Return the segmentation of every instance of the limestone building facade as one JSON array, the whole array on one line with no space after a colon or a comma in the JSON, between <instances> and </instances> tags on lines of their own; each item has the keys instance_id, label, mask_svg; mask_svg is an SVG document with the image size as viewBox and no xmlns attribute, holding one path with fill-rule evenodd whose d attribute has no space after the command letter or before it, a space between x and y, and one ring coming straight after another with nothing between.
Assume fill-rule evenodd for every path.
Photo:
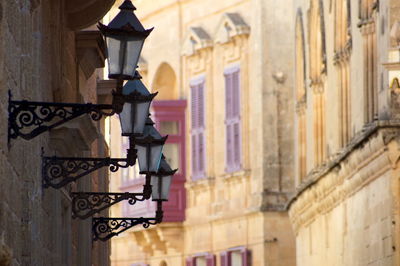
<instances>
[{"instance_id":1,"label":"limestone building facade","mask_svg":"<svg viewBox=\"0 0 400 266\"><path fill-rule=\"evenodd\" d=\"M152 105L152 116L160 132L169 136L164 152L171 165L179 170L175 177L169 202L164 205L165 210L164 223L148 229L137 227L112 239L111 262L117 266L146 265L166 266L201 265L231 266L236 265L295 265L295 246L294 237L285 206L294 187L293 121L294 117L294 82L292 77L294 46L294 38L282 38L294 32L294 19L286 14L293 1L228 0L214 1L139 0L133 2L137 8L136 14L146 28L156 27L144 45L139 70L149 90L159 92ZM133 171L112 176L111 189L125 191L140 190L143 184L143 178ZM154 206L137 204L118 204L112 211L113 215L154 216ZM112 152L124 149L124 143L115 130L116 135L111 137ZM112 118L110 128L118 128L118 121Z\"/></svg>"},{"instance_id":2,"label":"limestone building facade","mask_svg":"<svg viewBox=\"0 0 400 266\"><path fill-rule=\"evenodd\" d=\"M400 196L399 183L399 119L398 98L400 67L399 47L400 35L399 26L400 2L396 0L381 1L369 0L307 0L294 2L293 10L295 33L295 103L295 148L294 152L296 193L287 204L291 223L296 237L296 265L399 265L400 222L399 209Z\"/></svg>"},{"instance_id":3,"label":"limestone building facade","mask_svg":"<svg viewBox=\"0 0 400 266\"><path fill-rule=\"evenodd\" d=\"M26 100L44 102L98 103L101 99L97 92L97 83L102 77L102 73L95 69L104 67L105 54L103 38L94 28L88 28L102 18L113 5L114 0L89 0L85 1L73 0L0 0L0 133L0 266L35 265L100 265L109 265L109 254L110 248L108 243L92 243L90 220L72 220L70 191L108 191L108 171L100 171L73 184L58 190L42 187L41 162L41 147L46 155L103 157L108 155L108 147L105 141L103 122L94 122L86 116L81 117L28 141L21 138L8 140L8 93L11 93L13 100Z\"/></svg>"}]
</instances>

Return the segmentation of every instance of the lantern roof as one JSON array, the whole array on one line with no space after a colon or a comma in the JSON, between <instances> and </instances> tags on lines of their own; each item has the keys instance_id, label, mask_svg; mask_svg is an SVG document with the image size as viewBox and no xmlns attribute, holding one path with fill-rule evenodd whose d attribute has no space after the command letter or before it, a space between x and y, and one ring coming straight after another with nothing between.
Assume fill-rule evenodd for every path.
<instances>
[{"instance_id":1,"label":"lantern roof","mask_svg":"<svg viewBox=\"0 0 400 266\"><path fill-rule=\"evenodd\" d=\"M111 21L108 25L104 25L100 22L98 27L103 34L109 33L112 34L128 34L141 35L147 37L153 29L153 28L146 30L140 22L136 15L134 13L135 7L130 0L125 0L119 8L121 10Z\"/></svg>"},{"instance_id":2,"label":"lantern roof","mask_svg":"<svg viewBox=\"0 0 400 266\"><path fill-rule=\"evenodd\" d=\"M141 77L137 71L136 70L134 79L132 80L127 81L123 88L123 92L122 90L123 95L128 95L134 92L139 94L143 96L148 96L151 94L150 93L141 80L140 81Z\"/></svg>"},{"instance_id":3,"label":"lantern roof","mask_svg":"<svg viewBox=\"0 0 400 266\"><path fill-rule=\"evenodd\" d=\"M172 169L165 159L165 157L163 153L161 158L160 165L159 169L157 173L158 176L170 176L175 174L175 172L179 169L172 170Z\"/></svg>"}]
</instances>

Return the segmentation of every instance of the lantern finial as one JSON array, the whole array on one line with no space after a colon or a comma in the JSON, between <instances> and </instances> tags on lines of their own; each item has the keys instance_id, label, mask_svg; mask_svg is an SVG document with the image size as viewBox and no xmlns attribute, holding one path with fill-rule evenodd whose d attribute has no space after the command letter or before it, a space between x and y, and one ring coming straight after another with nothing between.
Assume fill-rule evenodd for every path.
<instances>
[{"instance_id":1,"label":"lantern finial","mask_svg":"<svg viewBox=\"0 0 400 266\"><path fill-rule=\"evenodd\" d=\"M130 0L125 0L119 8L121 10L136 10L136 7L134 6Z\"/></svg>"}]
</instances>

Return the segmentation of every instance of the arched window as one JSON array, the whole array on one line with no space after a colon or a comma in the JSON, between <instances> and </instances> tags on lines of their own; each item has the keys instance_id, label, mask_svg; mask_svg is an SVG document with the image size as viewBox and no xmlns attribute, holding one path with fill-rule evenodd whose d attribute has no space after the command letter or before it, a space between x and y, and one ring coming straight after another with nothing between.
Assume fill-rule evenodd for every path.
<instances>
[{"instance_id":1,"label":"arched window","mask_svg":"<svg viewBox=\"0 0 400 266\"><path fill-rule=\"evenodd\" d=\"M152 92L158 91L157 100L175 100L179 98L179 92L178 90L176 76L174 71L170 65L166 63L162 63L158 68L155 75L152 86Z\"/></svg>"},{"instance_id":2,"label":"arched window","mask_svg":"<svg viewBox=\"0 0 400 266\"><path fill-rule=\"evenodd\" d=\"M359 7L359 18L360 20L358 24L363 37L364 71L364 123L372 122L377 114L377 107L378 103L377 90L377 43L375 14L378 10L379 1L375 0L360 0Z\"/></svg>"},{"instance_id":3,"label":"arched window","mask_svg":"<svg viewBox=\"0 0 400 266\"><path fill-rule=\"evenodd\" d=\"M334 49L334 61L337 71L337 85L339 109L339 143L340 147L344 147L347 144L351 137L351 102L350 79L350 59L352 47L351 33L350 0L336 0L335 6Z\"/></svg>"},{"instance_id":4,"label":"arched window","mask_svg":"<svg viewBox=\"0 0 400 266\"><path fill-rule=\"evenodd\" d=\"M325 158L326 154L326 146L325 113L325 97L324 92L326 69L325 29L324 20L324 12L322 0L312 0L311 5L309 26L310 25L309 49L310 57L310 71L311 89L313 93L313 124L314 158L314 166L320 165Z\"/></svg>"},{"instance_id":5,"label":"arched window","mask_svg":"<svg viewBox=\"0 0 400 266\"><path fill-rule=\"evenodd\" d=\"M306 69L305 64L304 31L302 13L300 8L297 13L296 22L296 44L295 51L296 67L295 71L296 75L296 107L297 137L296 143L297 145L297 166L298 171L297 173L298 179L300 182L305 178L307 172L306 165L307 160L306 121L305 110L306 112L306 85L305 81L306 77L305 70Z\"/></svg>"}]
</instances>

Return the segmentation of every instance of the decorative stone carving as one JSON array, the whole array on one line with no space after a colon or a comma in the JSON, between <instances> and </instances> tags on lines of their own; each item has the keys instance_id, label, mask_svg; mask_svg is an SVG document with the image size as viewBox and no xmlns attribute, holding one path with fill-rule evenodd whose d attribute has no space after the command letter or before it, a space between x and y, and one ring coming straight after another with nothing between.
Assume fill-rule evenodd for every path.
<instances>
[{"instance_id":1,"label":"decorative stone carving","mask_svg":"<svg viewBox=\"0 0 400 266\"><path fill-rule=\"evenodd\" d=\"M153 255L155 251L159 251L165 253L167 249L173 249L177 252L183 252L183 230L182 223L165 223L165 222L155 227L153 227L146 230L142 230L134 231L133 235L137 244L141 247L142 251L150 255Z\"/></svg>"},{"instance_id":2,"label":"decorative stone carving","mask_svg":"<svg viewBox=\"0 0 400 266\"><path fill-rule=\"evenodd\" d=\"M400 21L398 20L394 22L391 28L390 34L391 40L394 43L398 46L400 46Z\"/></svg>"},{"instance_id":3,"label":"decorative stone carving","mask_svg":"<svg viewBox=\"0 0 400 266\"><path fill-rule=\"evenodd\" d=\"M98 99L97 103L102 104L111 104L112 102L112 92L115 88L116 89L117 84L116 80L98 80L97 83L97 99Z\"/></svg>"},{"instance_id":4,"label":"decorative stone carving","mask_svg":"<svg viewBox=\"0 0 400 266\"><path fill-rule=\"evenodd\" d=\"M400 157L400 153L397 142L392 140L399 139L398 130L399 124L389 124L394 129L389 129L383 128L387 125L378 126L365 132L362 136L356 137L354 143L350 143L350 147L325 167L315 172L313 176L306 179L310 181L303 186L293 198L289 202L288 206L290 219L291 219L295 233L309 224L319 216L328 212L340 204L367 184L378 178L391 168L396 168Z\"/></svg>"},{"instance_id":5,"label":"decorative stone carving","mask_svg":"<svg viewBox=\"0 0 400 266\"><path fill-rule=\"evenodd\" d=\"M104 39L99 31L80 31L76 33L76 43L77 55L79 64L85 75L87 79L93 74L96 68L103 68L106 56Z\"/></svg>"},{"instance_id":6,"label":"decorative stone carving","mask_svg":"<svg viewBox=\"0 0 400 266\"><path fill-rule=\"evenodd\" d=\"M244 35L248 35L250 32L250 28L238 13L225 13L222 19L217 28L216 34L215 37L215 43L226 43L230 41L236 36Z\"/></svg>"},{"instance_id":7,"label":"decorative stone carving","mask_svg":"<svg viewBox=\"0 0 400 266\"><path fill-rule=\"evenodd\" d=\"M67 19L68 27L73 30L79 30L93 25L103 18L105 14L109 11L115 2L115 0L84 0L86 1L78 0L67 0L66 3L66 7Z\"/></svg>"},{"instance_id":8,"label":"decorative stone carving","mask_svg":"<svg viewBox=\"0 0 400 266\"><path fill-rule=\"evenodd\" d=\"M99 136L98 130L96 126L92 120L86 115L75 119L67 123L60 127L54 129L50 131L50 137L51 147L55 147L55 149L63 155L69 156L73 154L79 153L83 151L89 151L91 147L92 142Z\"/></svg>"},{"instance_id":9,"label":"decorative stone carving","mask_svg":"<svg viewBox=\"0 0 400 266\"><path fill-rule=\"evenodd\" d=\"M398 78L394 78L390 87L390 102L392 113L392 119L400 119L400 85L399 80Z\"/></svg>"},{"instance_id":10,"label":"decorative stone carving","mask_svg":"<svg viewBox=\"0 0 400 266\"><path fill-rule=\"evenodd\" d=\"M202 28L200 27L190 27L187 35L184 41L183 46L183 51L182 55L186 56L190 56L195 54L197 52L202 49L204 49L212 46L213 44L211 39L207 32Z\"/></svg>"}]
</instances>

